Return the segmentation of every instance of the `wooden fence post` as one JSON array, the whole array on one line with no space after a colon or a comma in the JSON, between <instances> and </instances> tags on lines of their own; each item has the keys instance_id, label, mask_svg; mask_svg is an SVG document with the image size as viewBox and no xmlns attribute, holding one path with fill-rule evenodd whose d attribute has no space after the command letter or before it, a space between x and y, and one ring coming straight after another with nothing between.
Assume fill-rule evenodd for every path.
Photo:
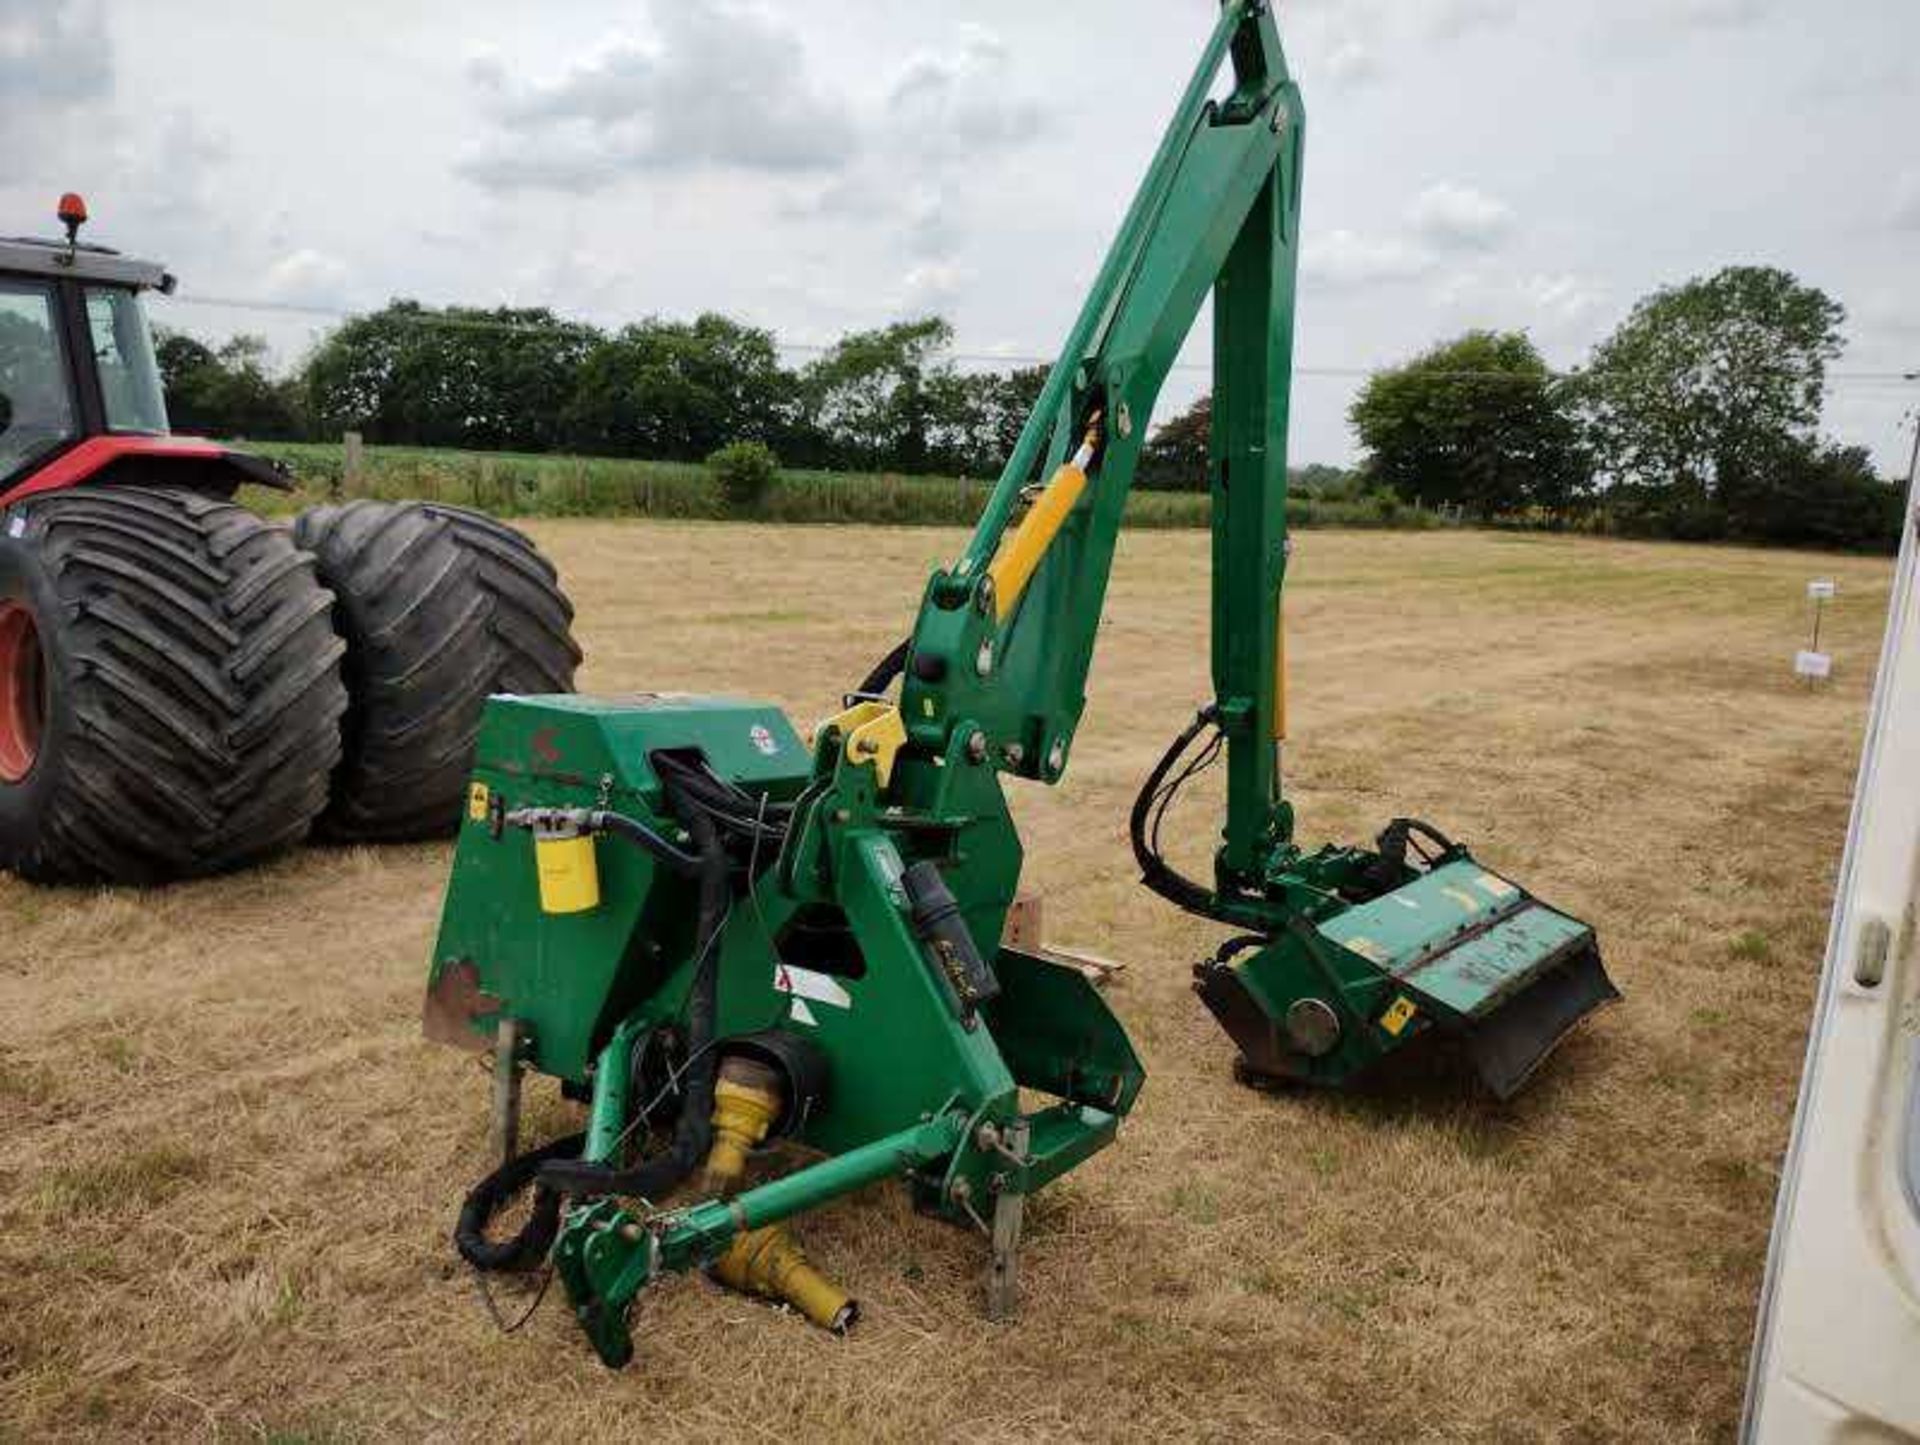
<instances>
[{"instance_id":1,"label":"wooden fence post","mask_svg":"<svg viewBox=\"0 0 1920 1445\"><path fill-rule=\"evenodd\" d=\"M364 471L364 454L362 434L356 431L347 431L343 437L342 479L335 492L351 497L358 494Z\"/></svg>"}]
</instances>

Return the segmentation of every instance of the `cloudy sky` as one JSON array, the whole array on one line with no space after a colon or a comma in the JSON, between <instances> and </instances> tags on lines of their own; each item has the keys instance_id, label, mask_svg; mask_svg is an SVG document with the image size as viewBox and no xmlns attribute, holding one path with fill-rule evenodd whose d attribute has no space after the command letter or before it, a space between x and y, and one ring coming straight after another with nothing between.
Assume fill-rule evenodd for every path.
<instances>
[{"instance_id":1,"label":"cloudy sky","mask_svg":"<svg viewBox=\"0 0 1920 1445\"><path fill-rule=\"evenodd\" d=\"M162 320L209 337L259 331L290 361L341 311L404 295L432 302L543 304L602 323L717 308L767 326L798 348L914 312L947 314L967 355L1053 355L1215 14L1214 0L972 0L940 6L869 0L583 0L539 6L493 0L0 1L0 232L45 231L61 189L87 193L98 239L165 259L184 279ZM1920 0L1281 0L1281 22L1310 113L1294 459L1347 461L1353 375L1470 326L1526 328L1555 364L1573 366L1649 289L1736 262L1784 265L1845 303L1851 347L1834 378L1826 425L1894 469L1906 462L1900 430L1920 390L1884 378L1920 368ZM1206 385L1201 343L1162 399L1162 416Z\"/></svg>"}]
</instances>

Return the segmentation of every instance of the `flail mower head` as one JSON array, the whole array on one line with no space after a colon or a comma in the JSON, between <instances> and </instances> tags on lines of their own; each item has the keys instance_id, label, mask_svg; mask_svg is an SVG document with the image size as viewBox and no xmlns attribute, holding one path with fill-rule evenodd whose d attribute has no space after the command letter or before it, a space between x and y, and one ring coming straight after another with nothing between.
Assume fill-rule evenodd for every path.
<instances>
[{"instance_id":1,"label":"flail mower head","mask_svg":"<svg viewBox=\"0 0 1920 1445\"><path fill-rule=\"evenodd\" d=\"M1389 1055L1436 1034L1456 1038L1487 1087L1503 1101L1517 1092L1543 1060L1589 1012L1620 997L1603 968L1592 928L1543 903L1510 880L1481 866L1460 846L1445 842L1417 868L1401 855L1411 820L1398 820L1383 836L1380 853L1328 849L1321 867L1358 860L1357 876L1320 911L1296 913L1276 936L1236 938L1196 970L1195 989L1239 1047L1238 1075L1252 1085L1346 1084Z\"/></svg>"}]
</instances>

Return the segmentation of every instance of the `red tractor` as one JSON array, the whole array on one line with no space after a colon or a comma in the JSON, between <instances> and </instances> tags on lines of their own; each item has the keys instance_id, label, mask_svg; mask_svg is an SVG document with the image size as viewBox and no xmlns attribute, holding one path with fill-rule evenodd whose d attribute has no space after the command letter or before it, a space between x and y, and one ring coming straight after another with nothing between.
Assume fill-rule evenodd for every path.
<instances>
[{"instance_id":1,"label":"red tractor","mask_svg":"<svg viewBox=\"0 0 1920 1445\"><path fill-rule=\"evenodd\" d=\"M151 883L231 869L296 844L312 832L341 841L401 840L451 833L458 819L481 707L488 694L569 692L580 656L554 570L519 533L479 513L436 504L357 501L305 511L290 527L261 518L233 501L242 484L288 487L275 464L212 441L171 435L142 295L175 284L162 267L77 241L86 207L70 195L60 202L65 241L0 240L0 866L37 881Z\"/></svg>"}]
</instances>

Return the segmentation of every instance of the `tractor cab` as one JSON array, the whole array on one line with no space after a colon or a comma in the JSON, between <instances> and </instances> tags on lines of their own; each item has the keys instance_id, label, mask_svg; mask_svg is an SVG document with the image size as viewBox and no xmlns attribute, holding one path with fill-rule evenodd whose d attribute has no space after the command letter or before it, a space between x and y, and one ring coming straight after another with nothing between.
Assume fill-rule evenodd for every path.
<instances>
[{"instance_id":1,"label":"tractor cab","mask_svg":"<svg viewBox=\"0 0 1920 1445\"><path fill-rule=\"evenodd\" d=\"M141 294L148 289L171 292L175 279L157 264L134 260L107 248L78 242L77 235L87 213L79 196L68 195L60 202L59 217L68 230L66 240L0 239L0 495L17 480L88 438L104 436L158 437L169 432L163 389Z\"/></svg>"}]
</instances>

